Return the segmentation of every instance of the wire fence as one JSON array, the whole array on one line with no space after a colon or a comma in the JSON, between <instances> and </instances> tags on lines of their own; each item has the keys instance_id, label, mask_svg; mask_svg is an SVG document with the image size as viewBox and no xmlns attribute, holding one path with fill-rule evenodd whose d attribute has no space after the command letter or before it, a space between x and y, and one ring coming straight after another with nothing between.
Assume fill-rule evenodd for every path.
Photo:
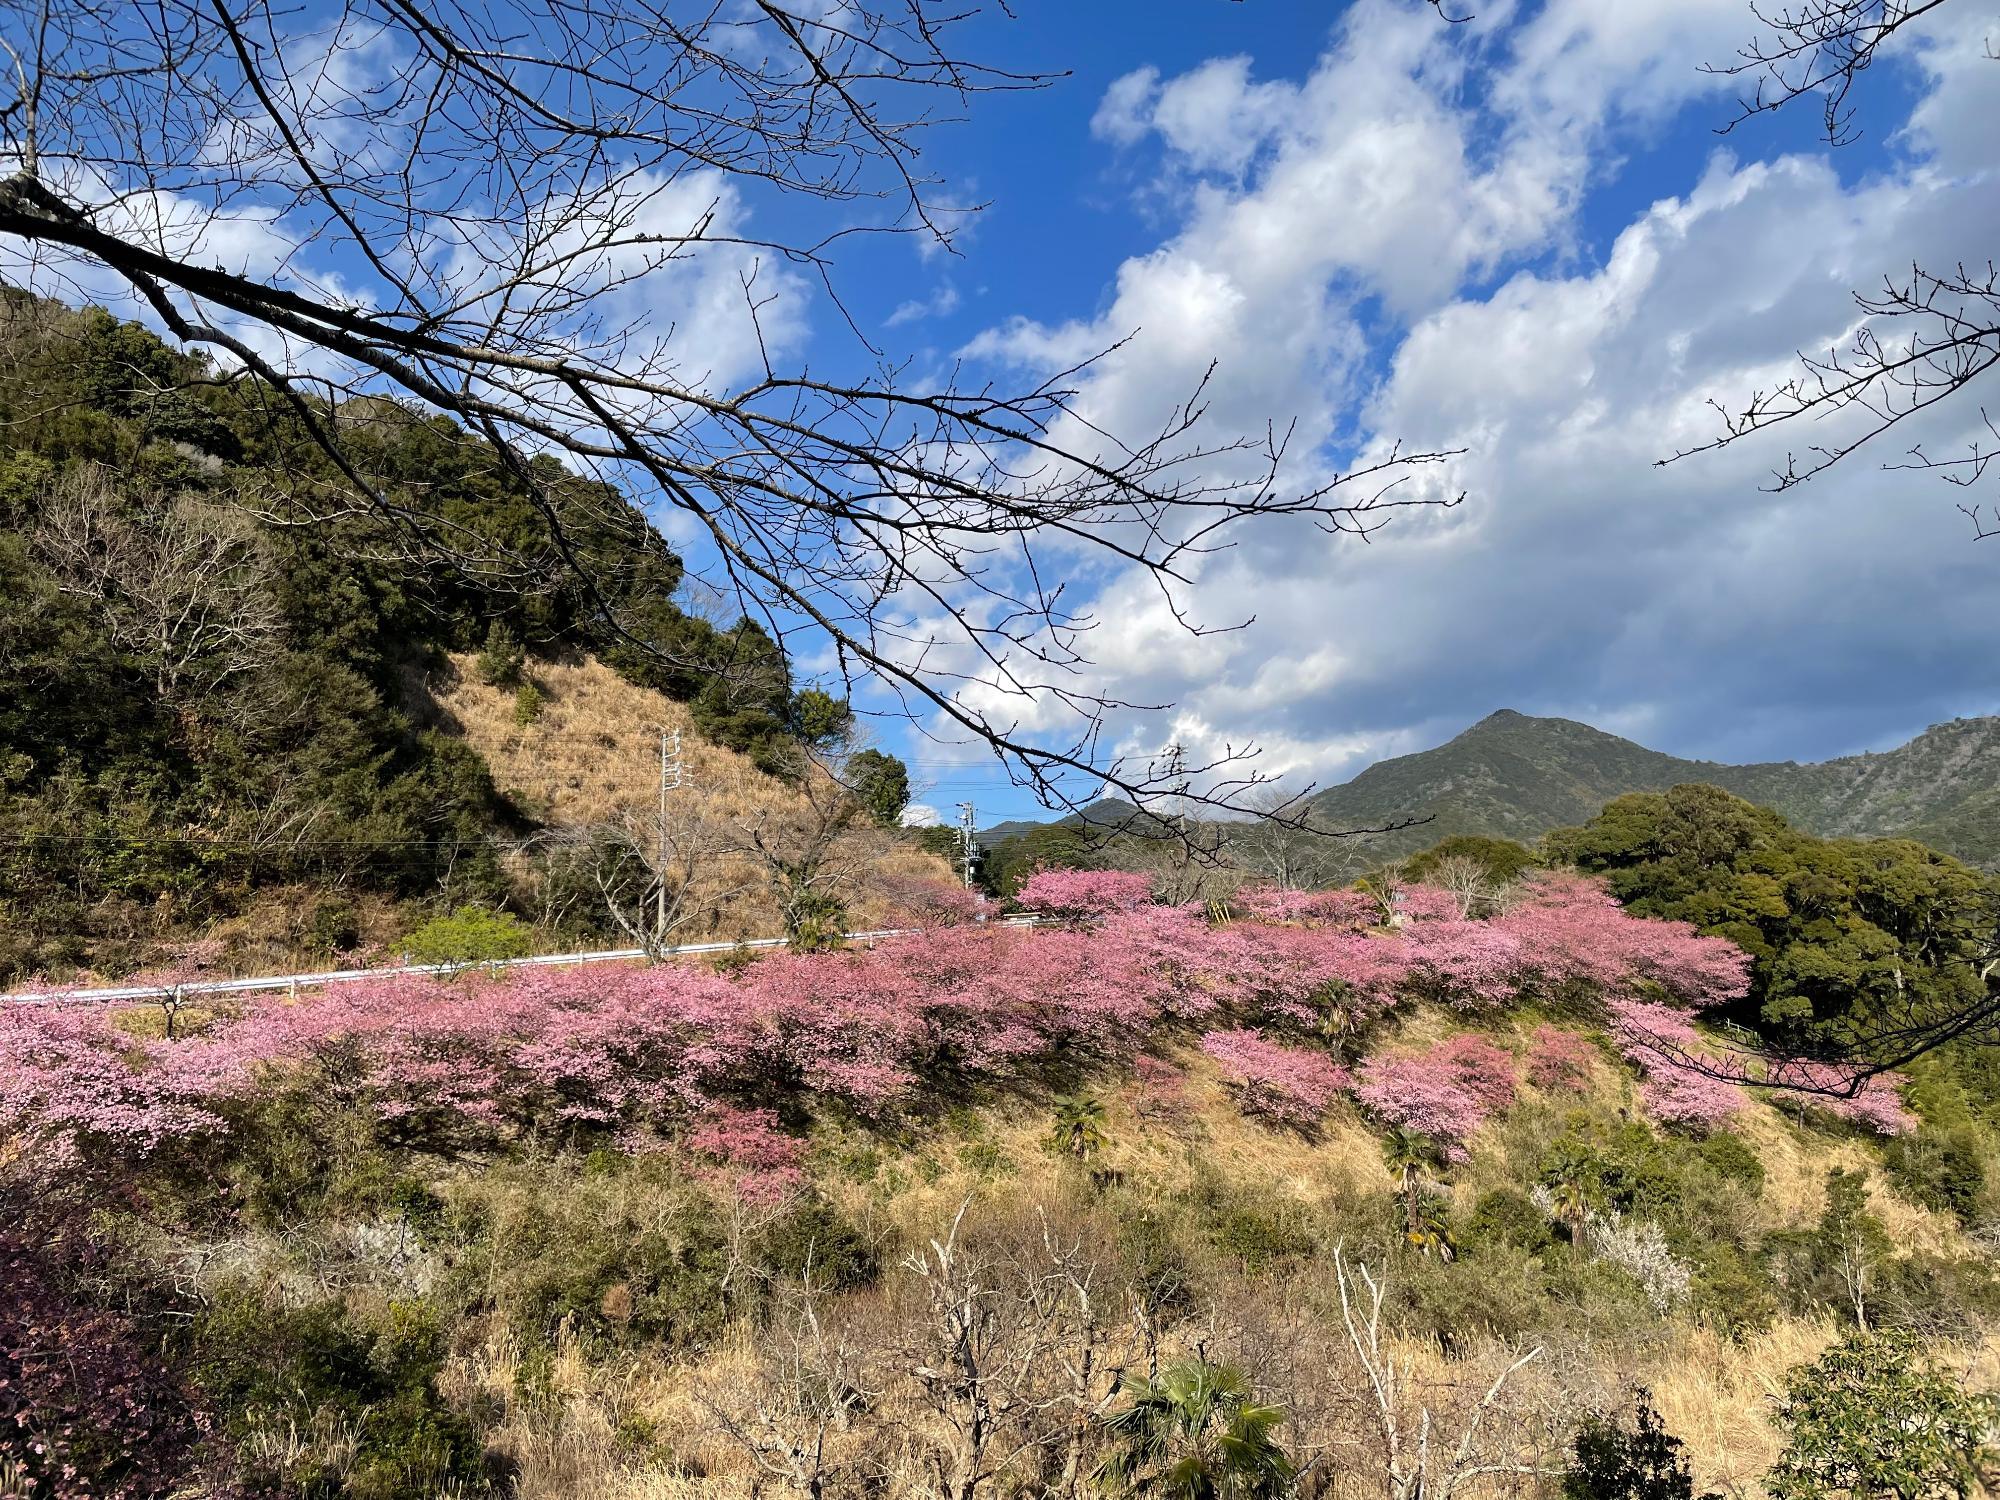
<instances>
[{"instance_id":1,"label":"wire fence","mask_svg":"<svg viewBox=\"0 0 2000 1500\"><path fill-rule=\"evenodd\" d=\"M637 948L533 956L521 958L405 965L364 969L337 970L270 976L0 994L0 1005L46 1005L132 1002L184 1002L201 996L280 992L295 993L302 988L403 977L451 977L466 973L554 967L771 949L789 946L790 938L776 937L688 944L653 951ZM919 933L923 928L896 928L842 933L843 941L862 943ZM1038 918L1028 915L994 919L986 925L1032 928Z\"/></svg>"}]
</instances>

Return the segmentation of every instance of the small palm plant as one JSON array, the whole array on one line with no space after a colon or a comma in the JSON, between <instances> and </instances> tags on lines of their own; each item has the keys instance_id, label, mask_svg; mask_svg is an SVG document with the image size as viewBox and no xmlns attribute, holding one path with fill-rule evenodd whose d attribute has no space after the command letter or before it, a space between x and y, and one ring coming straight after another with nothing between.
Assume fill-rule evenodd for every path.
<instances>
[{"instance_id":1,"label":"small palm plant","mask_svg":"<svg viewBox=\"0 0 2000 1500\"><path fill-rule=\"evenodd\" d=\"M1424 1177L1442 1161L1442 1154L1436 1142L1428 1136L1404 1127L1397 1127L1390 1134L1384 1145L1384 1154L1392 1176L1396 1179L1404 1208L1406 1235L1412 1244L1422 1244L1421 1225L1424 1208Z\"/></svg>"},{"instance_id":2,"label":"small palm plant","mask_svg":"<svg viewBox=\"0 0 2000 1500\"><path fill-rule=\"evenodd\" d=\"M1056 1101L1054 1126L1051 1139L1057 1149L1080 1162L1087 1160L1102 1150L1107 1143L1105 1127L1106 1111L1101 1100L1090 1094L1074 1094L1061 1097Z\"/></svg>"},{"instance_id":3,"label":"small palm plant","mask_svg":"<svg viewBox=\"0 0 2000 1500\"><path fill-rule=\"evenodd\" d=\"M1572 1141L1558 1143L1545 1162L1540 1182L1547 1192L1547 1203L1567 1230L1574 1250L1581 1255L1586 1246L1586 1226L1599 1198L1599 1162L1586 1146Z\"/></svg>"},{"instance_id":4,"label":"small palm plant","mask_svg":"<svg viewBox=\"0 0 2000 1500\"><path fill-rule=\"evenodd\" d=\"M1425 1191L1406 1227L1406 1240L1425 1255L1436 1254L1443 1263L1450 1263L1456 1256L1456 1242L1451 1229L1448 1201L1438 1193Z\"/></svg>"},{"instance_id":5,"label":"small palm plant","mask_svg":"<svg viewBox=\"0 0 2000 1500\"><path fill-rule=\"evenodd\" d=\"M1163 1500L1271 1500L1288 1492L1296 1469L1272 1433L1285 1418L1282 1409L1257 1403L1245 1376L1236 1367L1193 1360L1171 1365L1150 1379L1134 1374L1123 1383L1128 1404L1105 1417L1102 1425L1120 1446L1097 1470L1097 1480L1116 1493L1159 1497Z\"/></svg>"}]
</instances>

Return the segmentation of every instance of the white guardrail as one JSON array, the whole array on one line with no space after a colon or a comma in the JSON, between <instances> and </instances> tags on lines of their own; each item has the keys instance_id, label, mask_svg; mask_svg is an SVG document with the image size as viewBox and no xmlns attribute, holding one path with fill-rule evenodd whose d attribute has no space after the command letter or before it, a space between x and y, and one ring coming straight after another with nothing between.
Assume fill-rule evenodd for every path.
<instances>
[{"instance_id":1,"label":"white guardrail","mask_svg":"<svg viewBox=\"0 0 2000 1500\"><path fill-rule=\"evenodd\" d=\"M640 948L535 956L523 958L399 966L236 979L192 980L177 984L124 986L47 992L17 992L0 994L0 1004L35 1005L153 1001L183 1002L198 996L283 991L291 994L300 988L397 977L449 977L471 972L574 965L735 952L744 949L760 950L788 946L790 938L777 937L678 945L651 954ZM841 934L846 942L866 942L918 933L922 928L868 930ZM1032 927L1038 919L1033 915L995 919L986 926Z\"/></svg>"}]
</instances>

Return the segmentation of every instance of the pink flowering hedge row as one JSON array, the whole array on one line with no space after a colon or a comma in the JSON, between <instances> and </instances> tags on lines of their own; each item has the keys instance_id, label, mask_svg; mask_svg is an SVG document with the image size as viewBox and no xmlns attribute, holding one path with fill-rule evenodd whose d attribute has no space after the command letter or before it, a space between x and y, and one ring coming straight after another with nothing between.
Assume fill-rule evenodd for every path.
<instances>
[{"instance_id":1,"label":"pink flowering hedge row","mask_svg":"<svg viewBox=\"0 0 2000 1500\"><path fill-rule=\"evenodd\" d=\"M1311 1123L1346 1089L1379 1120L1421 1130L1452 1146L1513 1097L1515 1059L1490 1043L1461 1036L1426 1054L1369 1058L1352 1079L1327 1045L1413 998L1476 1015L1527 996L1597 1007L1644 1076L1647 1104L1668 1121L1713 1125L1741 1106L1742 1090L1688 1079L1648 1036L1674 1027L1692 1045L1691 1015L1746 993L1746 955L1678 923L1631 918L1593 881L1547 876L1498 917L1468 921L1442 892L1410 891L1398 930L1379 929L1376 903L1356 893L1247 893L1241 919L1214 925L1200 909L1155 905L1143 876L1100 872L1044 872L1027 882L1022 901L1059 919L1036 932L981 924L942 925L862 951L764 958L733 977L686 965L527 971L502 979L358 981L289 1001L260 1001L202 1034L172 1042L134 1040L105 1011L81 1006L0 1009L0 1131L55 1161L82 1147L144 1152L175 1138L220 1133L273 1079L305 1064L337 1060L390 1123L414 1139L717 1125L694 1143L723 1166L783 1173L770 1106L791 1097L836 1104L873 1117L897 1112L931 1091L1034 1077L1054 1063L1127 1062L1161 1032L1197 1033L1247 1107L1291 1124ZM1898 1128L1893 1088L1848 1111L1878 1129ZM1531 1068L1570 1067L1551 1054Z\"/></svg>"}]
</instances>

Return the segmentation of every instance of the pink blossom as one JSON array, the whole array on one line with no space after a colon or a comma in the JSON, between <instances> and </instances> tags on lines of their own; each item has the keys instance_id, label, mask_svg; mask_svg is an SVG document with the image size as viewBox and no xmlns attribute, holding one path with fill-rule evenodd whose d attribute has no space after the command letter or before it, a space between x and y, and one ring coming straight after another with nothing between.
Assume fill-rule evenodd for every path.
<instances>
[{"instance_id":1,"label":"pink blossom","mask_svg":"<svg viewBox=\"0 0 2000 1500\"><path fill-rule=\"evenodd\" d=\"M1348 889L1305 891L1255 884L1239 888L1231 902L1247 916L1261 922L1335 927L1358 931L1377 922L1381 910L1375 899L1364 892Z\"/></svg>"},{"instance_id":2,"label":"pink blossom","mask_svg":"<svg viewBox=\"0 0 2000 1500\"><path fill-rule=\"evenodd\" d=\"M1138 872L1056 869L1044 868L1037 871L1021 884L1016 899L1020 906L1061 920L1090 921L1134 910L1155 900L1152 877Z\"/></svg>"},{"instance_id":3,"label":"pink blossom","mask_svg":"<svg viewBox=\"0 0 2000 1500\"><path fill-rule=\"evenodd\" d=\"M1469 922L1416 888L1400 930L1374 928L1358 893L1255 893L1238 904L1248 918L1214 926L1200 907L1157 904L1143 874L1044 870L1023 896L1069 921L1043 931L943 922L861 951L767 957L735 977L678 965L543 969L455 980L357 978L287 999L253 999L194 1037L144 1043L118 1029L112 1016L80 1004L0 1008L0 1131L28 1139L47 1161L112 1152L143 1153L177 1137L226 1131L274 1080L313 1066L333 1067L405 1139L480 1146L540 1133L602 1132L619 1140L677 1128L720 1107L831 1100L870 1116L907 1108L929 1091L1045 1078L1051 1068L1123 1064L1161 1033L1198 1025L1253 1107L1291 1119L1316 1117L1345 1076L1325 1053L1284 1044L1285 1035L1352 1037L1411 996L1432 995L1458 1007L1499 1005L1523 986L1588 985L1610 1010L1621 1049L1643 1070L1660 1109L1679 1109L1688 1090L1659 1049L1694 1043L1689 1011L1739 991L1744 956L1678 925L1633 919L1592 882L1547 878L1501 919ZM1418 1058L1373 1059L1362 1095L1376 1115L1457 1142L1513 1096L1514 1062L1489 1042L1461 1036ZM1853 1117L1892 1130L1903 1116L1887 1083L1852 1104Z\"/></svg>"},{"instance_id":4,"label":"pink blossom","mask_svg":"<svg viewBox=\"0 0 2000 1500\"><path fill-rule=\"evenodd\" d=\"M874 883L884 899L890 926L929 927L959 925L980 920L994 912L993 904L977 891L946 881L877 873Z\"/></svg>"},{"instance_id":5,"label":"pink blossom","mask_svg":"<svg viewBox=\"0 0 2000 1500\"><path fill-rule=\"evenodd\" d=\"M768 1109L740 1110L720 1105L703 1118L689 1134L688 1145L695 1151L713 1159L725 1169L723 1177L734 1193L746 1202L767 1205L783 1201L806 1185L800 1141L782 1132L775 1112Z\"/></svg>"},{"instance_id":6,"label":"pink blossom","mask_svg":"<svg viewBox=\"0 0 2000 1500\"><path fill-rule=\"evenodd\" d=\"M1650 988L1690 1010L1707 1010L1748 994L1750 957L1725 939L1703 936L1683 922L1631 918L1598 880L1550 872L1526 882L1522 895L1493 925L1518 939L1526 966L1547 989L1582 983L1603 996L1635 996Z\"/></svg>"},{"instance_id":7,"label":"pink blossom","mask_svg":"<svg viewBox=\"0 0 2000 1500\"><path fill-rule=\"evenodd\" d=\"M1403 930L1412 966L1427 989L1460 1008L1492 1007L1506 1002L1517 993L1526 963L1520 938L1495 923L1457 918L1455 904L1450 917L1409 922Z\"/></svg>"},{"instance_id":8,"label":"pink blossom","mask_svg":"<svg viewBox=\"0 0 2000 1500\"><path fill-rule=\"evenodd\" d=\"M1918 1120L1903 1103L1898 1090L1903 1080L1895 1074L1876 1074L1856 1084L1855 1071L1833 1064L1788 1060L1773 1067L1770 1077L1775 1084L1798 1086L1818 1091L1856 1089L1854 1094L1819 1092L1795 1095L1800 1101L1886 1136L1904 1135L1917 1129Z\"/></svg>"},{"instance_id":9,"label":"pink blossom","mask_svg":"<svg viewBox=\"0 0 2000 1500\"><path fill-rule=\"evenodd\" d=\"M1246 1112L1259 1114L1288 1125L1307 1126L1317 1122L1349 1079L1346 1071L1321 1052L1271 1042L1252 1029L1208 1032L1201 1041L1202 1049L1219 1063L1225 1076L1237 1086L1239 1102Z\"/></svg>"},{"instance_id":10,"label":"pink blossom","mask_svg":"<svg viewBox=\"0 0 2000 1500\"><path fill-rule=\"evenodd\" d=\"M1538 1026L1532 1037L1527 1065L1529 1082L1545 1092L1581 1092L1588 1086L1592 1061L1598 1053L1588 1038L1578 1033L1549 1025Z\"/></svg>"},{"instance_id":11,"label":"pink blossom","mask_svg":"<svg viewBox=\"0 0 2000 1500\"><path fill-rule=\"evenodd\" d=\"M1611 1003L1614 1041L1623 1055L1643 1071L1639 1094L1649 1113L1662 1122L1706 1132L1726 1124L1749 1105L1749 1096L1739 1082L1714 1075L1722 1069L1703 1067L1697 1060L1707 1055L1686 1013L1661 1003L1622 999Z\"/></svg>"},{"instance_id":12,"label":"pink blossom","mask_svg":"<svg viewBox=\"0 0 2000 1500\"><path fill-rule=\"evenodd\" d=\"M1477 1035L1460 1034L1417 1054L1377 1055L1363 1064L1355 1095L1369 1112L1385 1123L1412 1131L1436 1141L1449 1160L1463 1160L1470 1135L1491 1116L1512 1103L1516 1090L1512 1055Z\"/></svg>"}]
</instances>

